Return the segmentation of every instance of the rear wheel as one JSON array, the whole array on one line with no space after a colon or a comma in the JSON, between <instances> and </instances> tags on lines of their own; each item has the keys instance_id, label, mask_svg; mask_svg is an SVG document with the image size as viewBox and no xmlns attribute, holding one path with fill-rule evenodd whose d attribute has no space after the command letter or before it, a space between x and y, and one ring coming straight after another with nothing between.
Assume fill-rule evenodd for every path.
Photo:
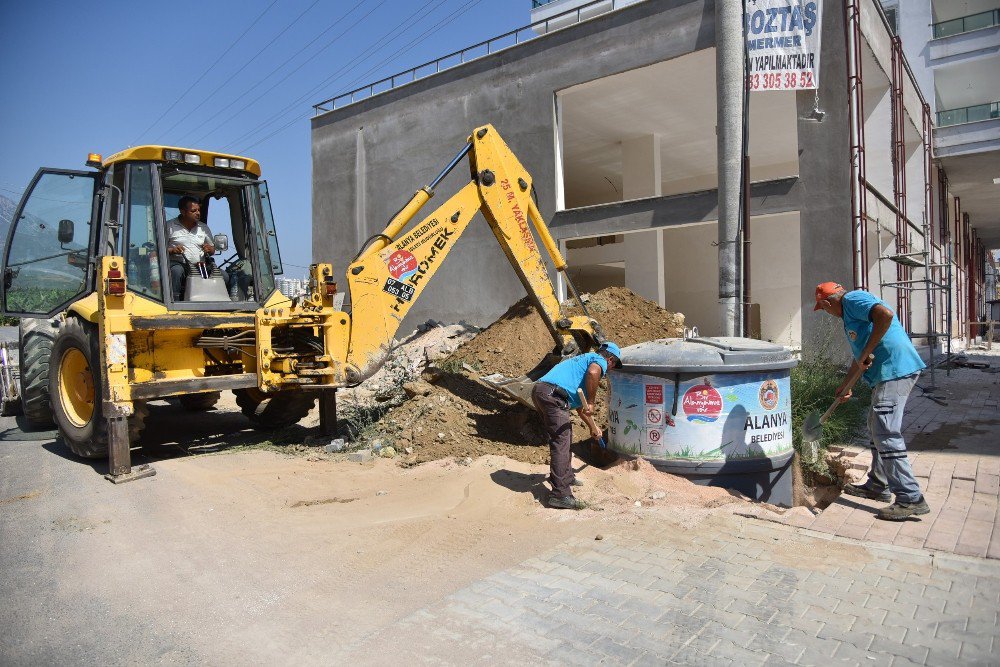
<instances>
[{"instance_id":1,"label":"rear wheel","mask_svg":"<svg viewBox=\"0 0 1000 667\"><path fill-rule=\"evenodd\" d=\"M179 396L179 403L186 409L190 411L203 411L208 410L215 406L221 397L221 392L208 392L206 393L189 394Z\"/></svg>"},{"instance_id":2,"label":"rear wheel","mask_svg":"<svg viewBox=\"0 0 1000 667\"><path fill-rule=\"evenodd\" d=\"M288 427L297 423L306 416L315 404L315 394L298 391L281 392L273 394L266 394L254 388L235 390L236 402L255 428L261 430L275 430Z\"/></svg>"},{"instance_id":3,"label":"rear wheel","mask_svg":"<svg viewBox=\"0 0 1000 667\"><path fill-rule=\"evenodd\" d=\"M108 455L107 421L104 417L101 402L100 357L98 347L97 327L70 316L64 325L59 328L52 346L52 352L48 383L51 387L52 413L61 435L72 452L82 458L100 458ZM148 411L144 402L133 403L134 413L129 419L129 438L131 443L139 438Z\"/></svg>"},{"instance_id":4,"label":"rear wheel","mask_svg":"<svg viewBox=\"0 0 1000 667\"><path fill-rule=\"evenodd\" d=\"M54 339L58 331L55 320L23 318L19 322L19 351L21 404L23 413L29 424L38 427L50 427L53 423L53 418L50 394L49 379L50 361Z\"/></svg>"}]
</instances>

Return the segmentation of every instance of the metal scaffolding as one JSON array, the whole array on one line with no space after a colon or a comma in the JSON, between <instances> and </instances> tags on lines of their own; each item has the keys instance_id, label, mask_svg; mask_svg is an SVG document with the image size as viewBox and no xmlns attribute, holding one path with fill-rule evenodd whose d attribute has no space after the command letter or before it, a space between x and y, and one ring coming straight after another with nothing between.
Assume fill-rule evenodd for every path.
<instances>
[{"instance_id":1,"label":"metal scaffolding","mask_svg":"<svg viewBox=\"0 0 1000 667\"><path fill-rule=\"evenodd\" d=\"M890 149L893 186L892 201L866 179L865 109L862 56L866 55L862 5L869 0L844 0L850 133L851 200L852 207L851 226L854 289L869 289L869 273L877 269L880 298L888 288L895 290L897 316L911 338L926 341L930 352L931 387L923 387L925 392L933 390L935 366L952 358L952 335L975 337L980 312L987 308L986 249L956 196L950 196L947 175L940 164L934 165L931 109L916 86L898 38L894 35L878 2L870 3L880 15L891 43L889 75L891 112L891 141ZM923 150L923 192L922 219L919 224L910 219L907 209L907 161L906 138L908 117L905 106L904 86L911 84L921 106L920 139ZM895 230L869 214L868 197L895 215ZM869 222L875 223L877 261L869 265ZM920 292L925 293L926 325L914 321ZM890 244L883 244L884 232L892 236Z\"/></svg>"}]
</instances>

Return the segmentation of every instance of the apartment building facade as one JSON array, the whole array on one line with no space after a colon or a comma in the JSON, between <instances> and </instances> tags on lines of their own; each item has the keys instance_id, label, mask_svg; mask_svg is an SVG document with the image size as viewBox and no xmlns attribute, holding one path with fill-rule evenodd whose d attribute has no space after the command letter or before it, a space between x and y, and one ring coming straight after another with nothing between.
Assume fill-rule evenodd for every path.
<instances>
[{"instance_id":1,"label":"apartment building facade","mask_svg":"<svg viewBox=\"0 0 1000 667\"><path fill-rule=\"evenodd\" d=\"M579 1L534 2L537 22L462 64L430 63L395 78L320 104L313 120L313 245L315 257L331 257L342 272L364 241L378 231L413 191L429 182L478 125L492 123L531 172L541 210L571 267L570 276L581 292L620 284L684 316L703 336L719 333L718 297L715 10L712 0ZM751 92L749 107L749 301L758 306L760 337L791 346L831 335L831 323L810 310L814 285L827 279L878 291L888 300L902 300L911 330L927 331L946 318L943 291L938 309L927 309L905 282L944 268L905 267L882 256L917 255L924 246L925 217L934 221L938 183L930 159L927 109L912 73L896 61L893 36L876 0L825 0L822 4L821 67L818 90ZM486 225L473 223L409 318L414 322L427 318L489 322L525 294ZM458 169L437 188L442 201L468 180ZM552 273L562 297L567 293L561 278Z\"/></svg>"}]
</instances>

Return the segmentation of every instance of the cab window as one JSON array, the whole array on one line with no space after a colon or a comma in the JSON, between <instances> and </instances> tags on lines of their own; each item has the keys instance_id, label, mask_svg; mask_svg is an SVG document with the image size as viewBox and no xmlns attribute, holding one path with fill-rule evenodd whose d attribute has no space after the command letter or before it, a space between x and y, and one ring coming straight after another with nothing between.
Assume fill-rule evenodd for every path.
<instances>
[{"instance_id":1,"label":"cab window","mask_svg":"<svg viewBox=\"0 0 1000 667\"><path fill-rule=\"evenodd\" d=\"M126 259L128 284L129 288L138 293L162 301L162 290L155 232L155 210L153 202L152 176L150 166L145 164L134 164L129 167L128 219L127 254Z\"/></svg>"},{"instance_id":2,"label":"cab window","mask_svg":"<svg viewBox=\"0 0 1000 667\"><path fill-rule=\"evenodd\" d=\"M83 294L86 289L90 252L91 224L96 183L96 173L42 170L36 177L13 222L14 228L4 266L4 307L7 312L49 316Z\"/></svg>"},{"instance_id":3,"label":"cab window","mask_svg":"<svg viewBox=\"0 0 1000 667\"><path fill-rule=\"evenodd\" d=\"M257 186L249 181L198 173L176 172L164 174L162 182L163 215L167 225L180 214L179 204L182 197L191 196L199 202L201 213L200 221L206 225L213 236L221 233L227 237L229 248L225 251L217 250L212 260L223 273L230 299L238 302L259 301L273 291L274 282L266 232L264 230ZM175 255L169 261L181 261Z\"/></svg>"}]
</instances>

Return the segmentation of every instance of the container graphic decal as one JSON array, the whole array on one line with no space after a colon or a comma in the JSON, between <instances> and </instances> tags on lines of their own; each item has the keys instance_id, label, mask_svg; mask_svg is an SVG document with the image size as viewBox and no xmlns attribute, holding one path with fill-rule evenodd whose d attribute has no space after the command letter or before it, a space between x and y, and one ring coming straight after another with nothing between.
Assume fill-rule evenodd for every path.
<instances>
[{"instance_id":1,"label":"container graphic decal","mask_svg":"<svg viewBox=\"0 0 1000 667\"><path fill-rule=\"evenodd\" d=\"M690 388L683 394L682 407L688 421L698 423L711 423L717 420L722 411L723 404L722 397L716 389L708 384L700 384Z\"/></svg>"},{"instance_id":2,"label":"container graphic decal","mask_svg":"<svg viewBox=\"0 0 1000 667\"><path fill-rule=\"evenodd\" d=\"M611 386L609 409L609 447L622 453L639 454L653 461L711 461L748 460L784 456L792 451L791 411L788 369L759 372L723 373L690 377L676 385L671 378L614 371L609 375Z\"/></svg>"}]
</instances>

